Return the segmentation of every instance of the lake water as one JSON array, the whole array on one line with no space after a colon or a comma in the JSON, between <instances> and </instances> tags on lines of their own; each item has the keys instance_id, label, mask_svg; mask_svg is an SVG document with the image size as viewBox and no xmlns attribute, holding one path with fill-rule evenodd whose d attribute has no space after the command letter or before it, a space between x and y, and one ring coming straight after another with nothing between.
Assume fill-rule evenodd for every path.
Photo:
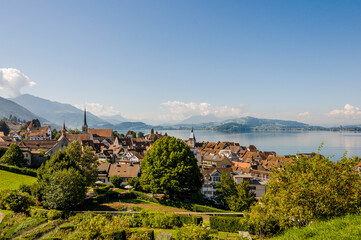
<instances>
[{"instance_id":1,"label":"lake water","mask_svg":"<svg viewBox=\"0 0 361 240\"><path fill-rule=\"evenodd\" d=\"M279 155L286 155L298 153L306 153L317 152L318 148L323 141L325 143L320 153L326 156L333 156L332 160L336 161L340 159L347 150L347 156L352 156L356 155L361 157L361 133L345 132L315 131L285 131L263 132L233 133L226 133L204 130L195 130L194 132L197 142L208 141L212 142L225 141L238 142L241 146L255 145L260 151L274 151ZM163 133L167 132L168 136L173 136L184 140L189 138L190 132L189 130L162 130ZM143 131L147 135L150 131Z\"/></svg>"}]
</instances>

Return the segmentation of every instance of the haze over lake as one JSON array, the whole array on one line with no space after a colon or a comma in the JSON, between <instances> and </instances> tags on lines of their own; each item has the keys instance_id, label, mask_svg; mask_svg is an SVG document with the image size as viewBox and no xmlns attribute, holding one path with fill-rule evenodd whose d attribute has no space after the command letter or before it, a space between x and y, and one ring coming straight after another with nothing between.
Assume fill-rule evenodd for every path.
<instances>
[{"instance_id":1,"label":"haze over lake","mask_svg":"<svg viewBox=\"0 0 361 240\"><path fill-rule=\"evenodd\" d=\"M318 148L323 141L324 143L321 153L326 156L335 156L331 159L335 161L340 159L347 150L347 156L361 156L361 133L347 132L315 131L283 131L261 132L233 133L227 133L205 130L194 130L197 142L208 141L212 142L225 141L237 142L244 146L255 145L260 151L275 151L279 155L286 155L298 153L306 153L317 152ZM169 136L174 136L181 139L188 139L190 134L190 130L165 130L161 131L158 131L163 133L167 132ZM150 134L150 131L140 130L146 134ZM124 131L120 131L118 132L125 133Z\"/></svg>"}]
</instances>

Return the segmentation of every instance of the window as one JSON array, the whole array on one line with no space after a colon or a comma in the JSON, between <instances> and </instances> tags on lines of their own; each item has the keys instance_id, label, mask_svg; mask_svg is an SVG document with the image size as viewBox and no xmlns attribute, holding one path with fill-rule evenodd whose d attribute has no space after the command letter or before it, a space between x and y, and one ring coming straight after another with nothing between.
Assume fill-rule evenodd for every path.
<instances>
[{"instance_id":1,"label":"window","mask_svg":"<svg viewBox=\"0 0 361 240\"><path fill-rule=\"evenodd\" d=\"M212 178L214 179L211 181L216 182L220 182L220 177L218 176L213 176Z\"/></svg>"}]
</instances>

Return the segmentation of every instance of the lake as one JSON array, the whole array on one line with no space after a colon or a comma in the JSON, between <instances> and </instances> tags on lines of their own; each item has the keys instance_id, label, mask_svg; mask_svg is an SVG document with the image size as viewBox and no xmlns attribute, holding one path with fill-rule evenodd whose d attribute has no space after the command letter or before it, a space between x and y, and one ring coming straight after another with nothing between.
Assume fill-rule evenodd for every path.
<instances>
[{"instance_id":1,"label":"lake","mask_svg":"<svg viewBox=\"0 0 361 240\"><path fill-rule=\"evenodd\" d=\"M205 130L195 130L194 132L197 142L208 141L212 142L225 141L237 142L243 146L254 145L261 151L274 151L279 155L286 155L298 153L306 153L317 152L318 148L323 141L325 143L320 153L326 156L333 156L332 160L336 161L340 159L347 150L347 156L352 156L356 155L361 157L361 133L347 132L314 131L283 131L261 132L233 133L227 133ZM189 138L190 130L162 130L161 132L184 140ZM141 130L146 134L150 133L150 130L147 131ZM124 131L118 131L124 133Z\"/></svg>"}]
</instances>

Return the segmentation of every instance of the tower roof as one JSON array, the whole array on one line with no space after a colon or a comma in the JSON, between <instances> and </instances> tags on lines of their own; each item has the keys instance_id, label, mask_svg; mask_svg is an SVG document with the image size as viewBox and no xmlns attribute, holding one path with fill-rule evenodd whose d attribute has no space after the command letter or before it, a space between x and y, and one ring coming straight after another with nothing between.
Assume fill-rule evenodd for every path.
<instances>
[{"instance_id":1,"label":"tower roof","mask_svg":"<svg viewBox=\"0 0 361 240\"><path fill-rule=\"evenodd\" d=\"M66 132L67 131L65 125L65 121L63 121L63 127L61 131L64 132Z\"/></svg>"},{"instance_id":2,"label":"tower roof","mask_svg":"<svg viewBox=\"0 0 361 240\"><path fill-rule=\"evenodd\" d=\"M83 126L87 126L86 115L86 107L84 107L84 122Z\"/></svg>"}]
</instances>

